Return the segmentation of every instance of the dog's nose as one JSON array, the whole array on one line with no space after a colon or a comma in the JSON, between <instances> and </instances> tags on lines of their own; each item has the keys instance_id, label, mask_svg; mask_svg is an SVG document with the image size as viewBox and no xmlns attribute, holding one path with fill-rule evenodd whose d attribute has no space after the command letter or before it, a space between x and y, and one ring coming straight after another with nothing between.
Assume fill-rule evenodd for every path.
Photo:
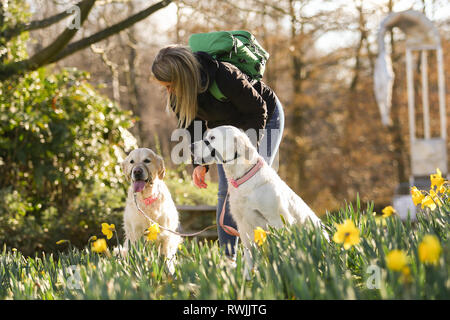
<instances>
[{"instance_id":1,"label":"dog's nose","mask_svg":"<svg viewBox=\"0 0 450 320\"><path fill-rule=\"evenodd\" d=\"M143 174L143 169L139 167L138 167L133 170L133 174L136 179L142 178Z\"/></svg>"}]
</instances>

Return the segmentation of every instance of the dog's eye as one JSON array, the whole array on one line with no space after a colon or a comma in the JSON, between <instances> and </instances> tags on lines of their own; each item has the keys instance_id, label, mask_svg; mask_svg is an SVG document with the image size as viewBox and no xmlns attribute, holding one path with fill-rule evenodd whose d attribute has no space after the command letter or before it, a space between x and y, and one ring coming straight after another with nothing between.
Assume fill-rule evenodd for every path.
<instances>
[{"instance_id":1,"label":"dog's eye","mask_svg":"<svg viewBox=\"0 0 450 320\"><path fill-rule=\"evenodd\" d=\"M134 162L134 160L130 160L130 163L133 164Z\"/></svg>"},{"instance_id":2,"label":"dog's eye","mask_svg":"<svg viewBox=\"0 0 450 320\"><path fill-rule=\"evenodd\" d=\"M211 141L215 139L215 136L211 136L210 139Z\"/></svg>"},{"instance_id":3,"label":"dog's eye","mask_svg":"<svg viewBox=\"0 0 450 320\"><path fill-rule=\"evenodd\" d=\"M144 161L145 163L149 163L152 161L149 159L145 159Z\"/></svg>"}]
</instances>

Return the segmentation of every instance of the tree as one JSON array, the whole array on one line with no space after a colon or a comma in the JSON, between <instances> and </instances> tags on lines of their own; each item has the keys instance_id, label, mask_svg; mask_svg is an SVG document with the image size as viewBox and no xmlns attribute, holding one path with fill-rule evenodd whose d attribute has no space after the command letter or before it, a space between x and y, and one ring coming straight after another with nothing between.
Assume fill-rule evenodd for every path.
<instances>
[{"instance_id":1,"label":"tree","mask_svg":"<svg viewBox=\"0 0 450 320\"><path fill-rule=\"evenodd\" d=\"M51 44L39 51L29 58L0 65L0 80L3 80L35 70L48 64L56 62L78 51L86 48L92 45L124 30L170 4L173 0L164 0L152 5L141 11L113 25L77 41L70 43L87 18L92 9L95 4L96 0L83 0L74 5L80 10L72 10L75 14L72 24L65 29ZM4 29L0 37L7 41L12 38L19 35L25 31L34 30L47 27L69 16L67 10L52 17L37 21L33 21L27 24L23 23ZM80 25L80 28L76 27L78 21Z\"/></svg>"}]
</instances>

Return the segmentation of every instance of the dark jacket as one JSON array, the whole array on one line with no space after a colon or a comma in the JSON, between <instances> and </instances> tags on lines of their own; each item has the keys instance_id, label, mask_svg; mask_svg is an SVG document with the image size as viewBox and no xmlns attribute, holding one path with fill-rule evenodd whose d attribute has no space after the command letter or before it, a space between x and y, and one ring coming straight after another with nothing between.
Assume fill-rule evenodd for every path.
<instances>
[{"instance_id":1,"label":"dark jacket","mask_svg":"<svg viewBox=\"0 0 450 320\"><path fill-rule=\"evenodd\" d=\"M208 90L198 95L198 109L196 118L187 128L191 136L191 142L201 139L205 130L224 125L232 125L245 131L251 128L255 129L258 134L258 144L262 137L259 134L259 129L264 129L267 121L273 113L276 103L274 91L261 81L253 81L236 67L230 63L220 62L214 59L207 52L198 52L194 54L202 66L202 81L205 85L208 78L210 84L215 80L221 92L227 97L227 101L220 101L213 97ZM202 134L194 137L194 121L201 121L202 127Z\"/></svg>"}]
</instances>

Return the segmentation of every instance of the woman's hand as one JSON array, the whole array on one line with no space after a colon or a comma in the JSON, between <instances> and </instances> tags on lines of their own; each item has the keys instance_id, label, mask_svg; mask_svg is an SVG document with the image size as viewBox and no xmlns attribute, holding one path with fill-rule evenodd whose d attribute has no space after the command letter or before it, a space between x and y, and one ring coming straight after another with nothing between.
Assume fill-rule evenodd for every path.
<instances>
[{"instance_id":1,"label":"woman's hand","mask_svg":"<svg viewBox=\"0 0 450 320\"><path fill-rule=\"evenodd\" d=\"M202 166L197 166L194 170L192 175L193 181L196 186L200 188L207 188L207 184L205 182L206 167Z\"/></svg>"}]
</instances>

